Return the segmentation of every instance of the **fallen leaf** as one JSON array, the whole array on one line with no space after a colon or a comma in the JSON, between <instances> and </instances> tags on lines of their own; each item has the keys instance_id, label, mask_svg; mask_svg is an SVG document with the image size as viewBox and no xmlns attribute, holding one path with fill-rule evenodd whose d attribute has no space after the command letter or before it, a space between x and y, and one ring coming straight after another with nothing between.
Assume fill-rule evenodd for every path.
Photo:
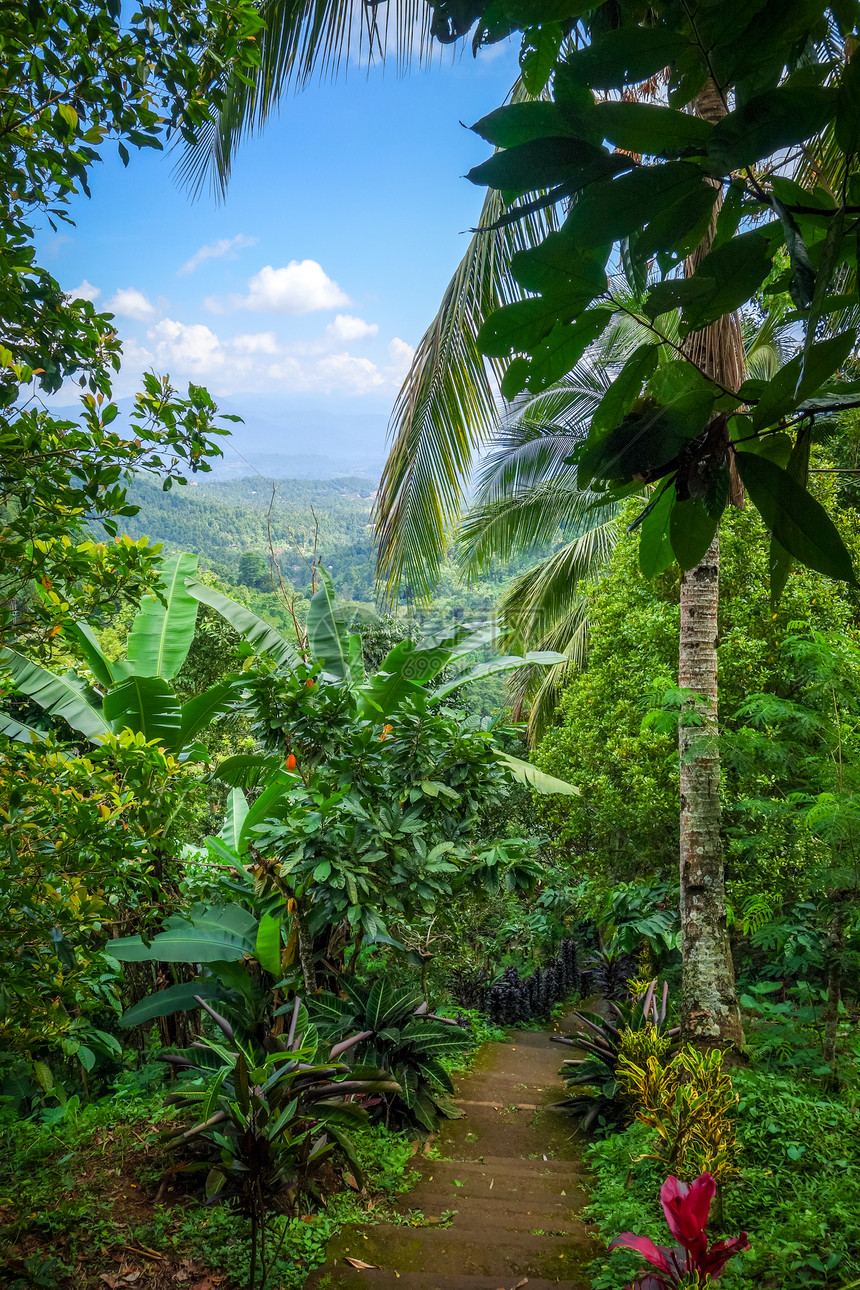
<instances>
[{"instance_id":1,"label":"fallen leaf","mask_svg":"<svg viewBox=\"0 0 860 1290\"><path fill-rule=\"evenodd\" d=\"M137 1281L142 1274L140 1269L134 1269L123 1278L126 1283L132 1283Z\"/></svg>"},{"instance_id":2,"label":"fallen leaf","mask_svg":"<svg viewBox=\"0 0 860 1290\"><path fill-rule=\"evenodd\" d=\"M514 1290L519 1290L523 1287L528 1284L528 1278L524 1277L518 1282L514 1288Z\"/></svg>"},{"instance_id":3,"label":"fallen leaf","mask_svg":"<svg viewBox=\"0 0 860 1290\"><path fill-rule=\"evenodd\" d=\"M382 1270L381 1265L371 1264L355 1258L346 1256L345 1261L353 1267L359 1270Z\"/></svg>"},{"instance_id":4,"label":"fallen leaf","mask_svg":"<svg viewBox=\"0 0 860 1290\"><path fill-rule=\"evenodd\" d=\"M118 1283L117 1279L114 1275L106 1273L101 1273L100 1278L106 1285L110 1286L110 1290L116 1290Z\"/></svg>"}]
</instances>

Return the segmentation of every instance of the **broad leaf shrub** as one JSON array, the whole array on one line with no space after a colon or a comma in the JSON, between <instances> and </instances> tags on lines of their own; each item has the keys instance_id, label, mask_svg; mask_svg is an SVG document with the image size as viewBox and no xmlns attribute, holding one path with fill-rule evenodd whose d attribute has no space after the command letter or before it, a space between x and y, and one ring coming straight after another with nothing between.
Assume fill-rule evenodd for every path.
<instances>
[{"instance_id":1,"label":"broad leaf shrub","mask_svg":"<svg viewBox=\"0 0 860 1290\"><path fill-rule=\"evenodd\" d=\"M656 1272L643 1272L634 1283L642 1290L669 1290L672 1286L685 1287L705 1286L721 1277L729 1260L749 1246L745 1231L736 1237L710 1242L706 1231L717 1181L706 1171L689 1185L671 1175L661 1187L660 1199L667 1224L678 1245L674 1248L656 1245L648 1238L625 1232L610 1243L610 1250L617 1248L631 1249L642 1255Z\"/></svg>"},{"instance_id":2,"label":"broad leaf shrub","mask_svg":"<svg viewBox=\"0 0 860 1290\"><path fill-rule=\"evenodd\" d=\"M853 1096L828 1096L809 1083L738 1069L732 1076L739 1099L737 1107L737 1144L738 1178L723 1187L723 1221L712 1220L711 1238L746 1230L751 1248L734 1259L721 1284L765 1290L801 1290L805 1287L841 1287L860 1276L860 1117ZM654 1150L655 1134L636 1122L625 1131L593 1145L587 1154L595 1172L588 1215L608 1244L623 1228L660 1242L666 1231L654 1199L666 1175L662 1165L648 1156ZM641 1269L641 1262L628 1251L617 1250L596 1260L591 1269L593 1290L623 1290Z\"/></svg>"}]
</instances>

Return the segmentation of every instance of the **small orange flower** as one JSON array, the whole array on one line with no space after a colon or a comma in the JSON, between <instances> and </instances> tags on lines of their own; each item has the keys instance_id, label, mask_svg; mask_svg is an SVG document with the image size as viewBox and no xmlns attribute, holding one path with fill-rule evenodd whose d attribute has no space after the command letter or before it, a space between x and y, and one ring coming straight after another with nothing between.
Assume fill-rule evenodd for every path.
<instances>
[{"instance_id":1,"label":"small orange flower","mask_svg":"<svg viewBox=\"0 0 860 1290\"><path fill-rule=\"evenodd\" d=\"M389 724L385 724L383 728L386 734L390 733L393 729L393 725Z\"/></svg>"},{"instance_id":2,"label":"small orange flower","mask_svg":"<svg viewBox=\"0 0 860 1290\"><path fill-rule=\"evenodd\" d=\"M297 765L297 760L295 756L291 752L288 756L286 761L287 769L291 771L295 770Z\"/></svg>"},{"instance_id":3,"label":"small orange flower","mask_svg":"<svg viewBox=\"0 0 860 1290\"><path fill-rule=\"evenodd\" d=\"M313 678L308 678L305 683L307 688L312 689L316 688L316 683Z\"/></svg>"}]
</instances>

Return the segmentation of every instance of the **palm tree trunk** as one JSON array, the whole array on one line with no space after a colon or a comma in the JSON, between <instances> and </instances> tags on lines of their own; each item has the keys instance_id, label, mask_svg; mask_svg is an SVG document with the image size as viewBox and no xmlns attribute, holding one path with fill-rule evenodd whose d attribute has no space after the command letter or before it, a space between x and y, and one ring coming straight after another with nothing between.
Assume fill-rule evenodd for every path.
<instances>
[{"instance_id":1,"label":"palm tree trunk","mask_svg":"<svg viewBox=\"0 0 860 1290\"><path fill-rule=\"evenodd\" d=\"M738 1047L743 1040L726 919L725 880L721 836L720 759L718 740L718 697L717 664L719 590L719 538L717 534L700 564L682 576L679 645L679 686L694 695L683 712L679 729L680 781L680 906L682 933L682 978L681 1023L684 1040L706 1047ZM743 370L743 348L737 316L728 315L691 336L686 349L691 361L725 385L739 389ZM715 122L727 112L716 86L710 81L696 100L696 114ZM684 267L689 277L712 245L721 198L717 199L709 232ZM733 485L732 500L740 505L741 493ZM693 715L699 724L685 724ZM728 453L723 426L719 426Z\"/></svg>"}]
</instances>

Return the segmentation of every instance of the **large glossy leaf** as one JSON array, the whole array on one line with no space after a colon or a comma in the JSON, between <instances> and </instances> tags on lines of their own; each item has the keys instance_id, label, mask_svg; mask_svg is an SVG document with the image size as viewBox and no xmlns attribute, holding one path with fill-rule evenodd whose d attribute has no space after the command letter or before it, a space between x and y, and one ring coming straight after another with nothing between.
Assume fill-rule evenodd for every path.
<instances>
[{"instance_id":1,"label":"large glossy leaf","mask_svg":"<svg viewBox=\"0 0 860 1290\"><path fill-rule=\"evenodd\" d=\"M714 190L699 167L685 162L670 162L657 165L639 167L616 178L591 185L576 204L561 231L578 248L602 246L629 236L678 203L689 200L700 191L709 192L711 202L716 199Z\"/></svg>"},{"instance_id":2,"label":"large glossy leaf","mask_svg":"<svg viewBox=\"0 0 860 1290\"><path fill-rule=\"evenodd\" d=\"M181 745L181 712L179 703L169 682L157 676L132 675L106 694L103 703L104 716L109 721L114 732L118 733L126 728L144 735L147 741L158 740L169 751L177 751Z\"/></svg>"},{"instance_id":3,"label":"large glossy leaf","mask_svg":"<svg viewBox=\"0 0 860 1290\"><path fill-rule=\"evenodd\" d=\"M309 650L314 661L322 664L326 672L342 681L350 679L350 646L342 607L337 605L332 581L327 571L321 568L317 571L321 582L309 604L306 630Z\"/></svg>"},{"instance_id":4,"label":"large glossy leaf","mask_svg":"<svg viewBox=\"0 0 860 1290\"><path fill-rule=\"evenodd\" d=\"M770 591L772 607L776 607L784 590L792 564L792 557L775 537L772 537L769 555ZM785 469L801 486L806 487L808 478L811 442L811 428L803 425L798 432L796 441L791 450Z\"/></svg>"},{"instance_id":5,"label":"large glossy leaf","mask_svg":"<svg viewBox=\"0 0 860 1290\"><path fill-rule=\"evenodd\" d=\"M6 713L0 711L0 734L10 739L26 743L38 743L44 740L45 736L44 732L19 721Z\"/></svg>"},{"instance_id":6,"label":"large glossy leaf","mask_svg":"<svg viewBox=\"0 0 860 1290\"><path fill-rule=\"evenodd\" d=\"M605 157L605 150L584 140L558 137L548 137L533 140L498 152L486 161L471 169L466 177L477 185L490 187L510 193L522 193L534 190L551 188L574 176L582 166Z\"/></svg>"},{"instance_id":7,"label":"large glossy leaf","mask_svg":"<svg viewBox=\"0 0 860 1290\"><path fill-rule=\"evenodd\" d=\"M293 666L300 662L300 656L296 646L287 641L272 627L257 615L225 595L193 579L189 579L186 583L189 594L195 599L209 606L224 617L243 639L249 642L258 653L267 653L280 666Z\"/></svg>"},{"instance_id":8,"label":"large glossy leaf","mask_svg":"<svg viewBox=\"0 0 860 1290\"><path fill-rule=\"evenodd\" d=\"M128 1028L147 1023L157 1018L172 1015L180 1011L191 1010L198 1007L194 996L198 995L207 1000L223 1000L225 993L224 988L218 981L193 981L180 983L148 996L124 1012L119 1021L121 1027Z\"/></svg>"},{"instance_id":9,"label":"large glossy leaf","mask_svg":"<svg viewBox=\"0 0 860 1290\"><path fill-rule=\"evenodd\" d=\"M531 393L538 393L545 390L567 375L578 363L589 346L599 337L612 320L612 311L604 306L583 312L573 323L558 323L542 343L533 348L526 384Z\"/></svg>"},{"instance_id":10,"label":"large glossy leaf","mask_svg":"<svg viewBox=\"0 0 860 1290\"><path fill-rule=\"evenodd\" d=\"M497 750L495 756L513 775L521 783L543 794L581 795L581 790L577 787L544 772L529 762Z\"/></svg>"},{"instance_id":11,"label":"large glossy leaf","mask_svg":"<svg viewBox=\"0 0 860 1290\"><path fill-rule=\"evenodd\" d=\"M241 831L249 810L249 806L246 797L240 788L233 788L227 798L224 821L218 836L234 852L238 853L240 849Z\"/></svg>"},{"instance_id":12,"label":"large glossy leaf","mask_svg":"<svg viewBox=\"0 0 860 1290\"><path fill-rule=\"evenodd\" d=\"M648 578L656 577L673 563L674 555L669 537L669 523L676 497L674 483L663 489L654 500L641 526L638 555L641 572Z\"/></svg>"},{"instance_id":13,"label":"large glossy leaf","mask_svg":"<svg viewBox=\"0 0 860 1290\"><path fill-rule=\"evenodd\" d=\"M470 628L459 625L434 637L424 639L416 645L410 640L403 641L393 648L383 661L378 672L360 688L359 707L364 716L375 719L393 715L407 694L419 694L423 686L440 672L455 656L455 649L472 635Z\"/></svg>"},{"instance_id":14,"label":"large glossy leaf","mask_svg":"<svg viewBox=\"0 0 860 1290\"><path fill-rule=\"evenodd\" d=\"M96 680L106 689L120 679L116 666L105 656L93 631L86 623L68 619L62 626L62 635L76 644Z\"/></svg>"},{"instance_id":15,"label":"large glossy leaf","mask_svg":"<svg viewBox=\"0 0 860 1290\"><path fill-rule=\"evenodd\" d=\"M825 510L792 475L765 458L751 453L737 452L735 458L738 472L751 498L774 537L788 553L800 562L832 578L854 584L856 580L850 556L838 531Z\"/></svg>"},{"instance_id":16,"label":"large glossy leaf","mask_svg":"<svg viewBox=\"0 0 860 1290\"><path fill-rule=\"evenodd\" d=\"M267 913L262 916L258 929L255 944L255 955L262 968L278 979L281 974L281 917Z\"/></svg>"},{"instance_id":17,"label":"large glossy leaf","mask_svg":"<svg viewBox=\"0 0 860 1290\"><path fill-rule=\"evenodd\" d=\"M235 962L247 955L253 955L258 921L240 905L205 907L194 907L188 920L174 916L167 920L163 931L153 936L148 946L139 935L111 941L110 954L123 962L163 961L168 962Z\"/></svg>"},{"instance_id":18,"label":"large glossy leaf","mask_svg":"<svg viewBox=\"0 0 860 1290\"><path fill-rule=\"evenodd\" d=\"M74 729L95 743L113 729L97 704L99 696L72 671L57 675L33 662L14 649L6 648L0 652L0 661L9 671L18 690L32 699L53 716L61 717Z\"/></svg>"},{"instance_id":19,"label":"large glossy leaf","mask_svg":"<svg viewBox=\"0 0 860 1290\"><path fill-rule=\"evenodd\" d=\"M654 156L676 157L684 153L699 153L705 151L714 127L701 117L656 104L632 101L611 101L599 105L594 114L601 135L624 151Z\"/></svg>"},{"instance_id":20,"label":"large glossy leaf","mask_svg":"<svg viewBox=\"0 0 860 1290\"><path fill-rule=\"evenodd\" d=\"M846 361L856 340L856 332L849 330L815 344L783 366L763 390L752 413L752 426L756 431L772 425L809 399Z\"/></svg>"},{"instance_id":21,"label":"large glossy leaf","mask_svg":"<svg viewBox=\"0 0 860 1290\"><path fill-rule=\"evenodd\" d=\"M186 580L193 579L197 571L197 555L185 553L171 557L164 566L159 579L159 590L164 602L156 596L144 599L134 620L128 642L127 658L135 676L174 678L184 663L193 639L199 603L187 591Z\"/></svg>"},{"instance_id":22,"label":"large glossy leaf","mask_svg":"<svg viewBox=\"0 0 860 1290\"><path fill-rule=\"evenodd\" d=\"M529 666L551 666L568 662L567 656L555 650L535 650L527 652L524 656L507 656L494 659L487 662L476 664L473 668L433 691L430 697L436 700L440 699L462 686L487 677L500 674Z\"/></svg>"},{"instance_id":23,"label":"large glossy leaf","mask_svg":"<svg viewBox=\"0 0 860 1290\"><path fill-rule=\"evenodd\" d=\"M682 308L685 327L693 331L737 309L751 297L772 270L772 245L783 236L780 222L775 222L730 239L706 256L691 277L667 279L653 288L645 304L645 311L651 319L674 308Z\"/></svg>"},{"instance_id":24,"label":"large glossy leaf","mask_svg":"<svg viewBox=\"0 0 860 1290\"><path fill-rule=\"evenodd\" d=\"M633 24L597 33L588 45L570 54L556 73L557 80L566 80L603 90L621 87L648 79L675 61L688 47L682 37L659 26L648 28Z\"/></svg>"},{"instance_id":25,"label":"large glossy leaf","mask_svg":"<svg viewBox=\"0 0 860 1290\"><path fill-rule=\"evenodd\" d=\"M751 98L717 122L708 147L708 159L714 174L723 175L738 170L793 144L802 142L820 131L832 118L836 108L836 91L818 86L800 86L784 85Z\"/></svg>"},{"instance_id":26,"label":"large glossy leaf","mask_svg":"<svg viewBox=\"0 0 860 1290\"><path fill-rule=\"evenodd\" d=\"M285 771L277 773L250 807L241 829L239 851L243 854L254 841L254 829L269 819L277 818L279 804L283 801L297 777Z\"/></svg>"},{"instance_id":27,"label":"large glossy leaf","mask_svg":"<svg viewBox=\"0 0 860 1290\"><path fill-rule=\"evenodd\" d=\"M711 513L701 498L688 498L674 501L669 520L669 536L671 548L682 570L694 569L702 560L713 540L719 521L719 516Z\"/></svg>"},{"instance_id":28,"label":"large glossy leaf","mask_svg":"<svg viewBox=\"0 0 860 1290\"><path fill-rule=\"evenodd\" d=\"M238 674L228 674L221 680L181 706L181 726L180 743L183 747L187 745L215 719L229 711L235 697L237 687L243 678Z\"/></svg>"},{"instance_id":29,"label":"large glossy leaf","mask_svg":"<svg viewBox=\"0 0 860 1290\"><path fill-rule=\"evenodd\" d=\"M482 325L477 336L478 349L487 357L505 357L514 352L529 352L550 333L558 321L568 321L577 313L578 302L551 295L533 297L507 305L491 314Z\"/></svg>"},{"instance_id":30,"label":"large glossy leaf","mask_svg":"<svg viewBox=\"0 0 860 1290\"><path fill-rule=\"evenodd\" d=\"M271 773L284 764L283 758L276 754L237 754L220 762L215 771L216 777L227 785L244 789L255 788Z\"/></svg>"}]
</instances>

